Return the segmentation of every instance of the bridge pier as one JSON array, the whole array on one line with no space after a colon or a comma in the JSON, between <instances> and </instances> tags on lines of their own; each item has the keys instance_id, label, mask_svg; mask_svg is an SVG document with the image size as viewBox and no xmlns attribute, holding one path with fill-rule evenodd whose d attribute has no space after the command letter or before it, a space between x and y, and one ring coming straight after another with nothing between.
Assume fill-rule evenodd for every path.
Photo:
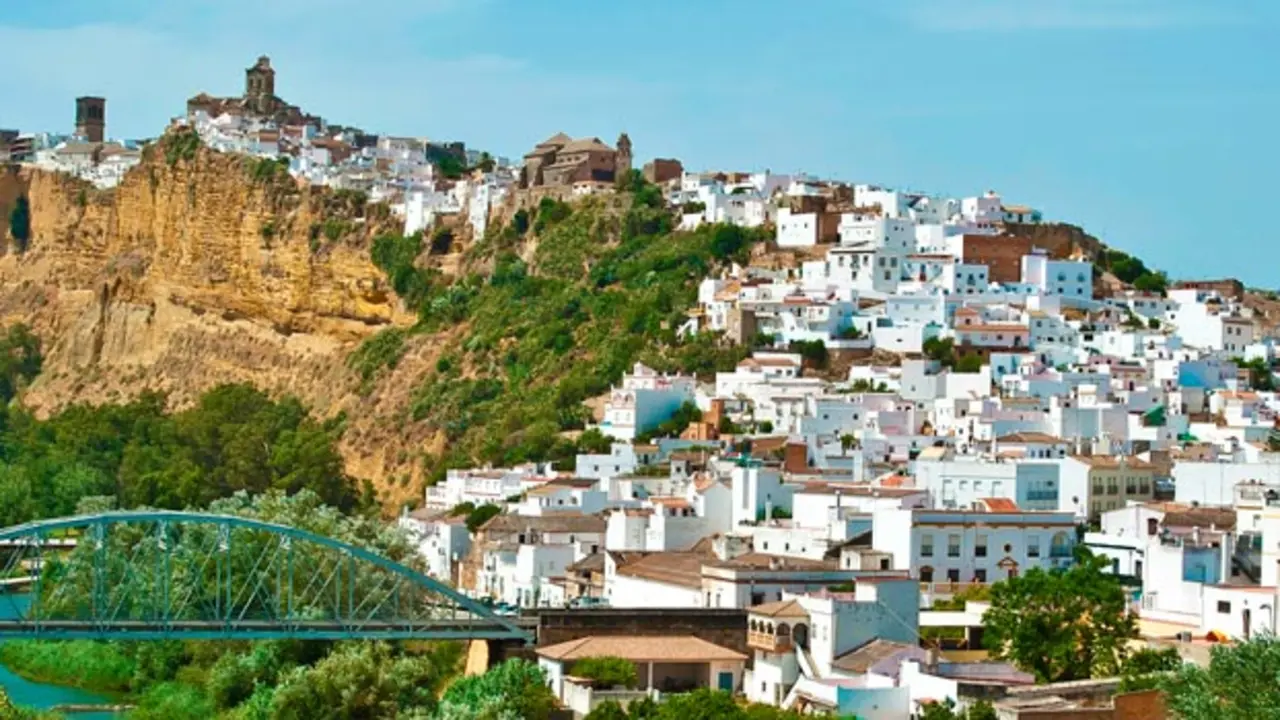
<instances>
[{"instance_id":1,"label":"bridge pier","mask_svg":"<svg viewBox=\"0 0 1280 720\"><path fill-rule=\"evenodd\" d=\"M536 656L533 646L516 639L473 639L469 643L464 673L469 676L482 674L488 670L511 658L521 658L536 663Z\"/></svg>"}]
</instances>

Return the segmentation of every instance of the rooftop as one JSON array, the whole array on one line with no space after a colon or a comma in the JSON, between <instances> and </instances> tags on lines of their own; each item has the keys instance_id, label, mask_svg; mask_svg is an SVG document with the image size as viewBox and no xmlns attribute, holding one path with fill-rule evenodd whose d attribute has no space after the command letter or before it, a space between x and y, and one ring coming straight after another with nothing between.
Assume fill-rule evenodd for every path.
<instances>
[{"instance_id":1,"label":"rooftop","mask_svg":"<svg viewBox=\"0 0 1280 720\"><path fill-rule=\"evenodd\" d=\"M690 663L745 661L745 655L693 636L590 636L537 649L537 655L553 660L570 661L593 657L616 657L636 662Z\"/></svg>"}]
</instances>

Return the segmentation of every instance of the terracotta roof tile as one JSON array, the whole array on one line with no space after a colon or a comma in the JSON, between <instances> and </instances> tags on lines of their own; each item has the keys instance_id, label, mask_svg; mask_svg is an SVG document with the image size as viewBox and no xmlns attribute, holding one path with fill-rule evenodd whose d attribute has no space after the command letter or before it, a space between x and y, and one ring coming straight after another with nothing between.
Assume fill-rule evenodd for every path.
<instances>
[{"instance_id":1,"label":"terracotta roof tile","mask_svg":"<svg viewBox=\"0 0 1280 720\"><path fill-rule=\"evenodd\" d=\"M706 662L730 662L747 660L745 655L690 635L686 636L591 636L541 648L536 651L538 655L554 660L571 661L592 657L617 657L636 662L662 662L683 663Z\"/></svg>"}]
</instances>

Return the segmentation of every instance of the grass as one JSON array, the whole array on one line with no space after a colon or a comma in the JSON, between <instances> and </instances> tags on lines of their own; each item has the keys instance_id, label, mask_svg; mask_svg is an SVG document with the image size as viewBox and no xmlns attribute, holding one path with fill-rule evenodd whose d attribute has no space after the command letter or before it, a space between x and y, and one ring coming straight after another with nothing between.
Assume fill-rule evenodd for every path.
<instances>
[{"instance_id":1,"label":"grass","mask_svg":"<svg viewBox=\"0 0 1280 720\"><path fill-rule=\"evenodd\" d=\"M83 640L59 642L44 642L17 640L0 644L0 663L27 680L105 693L122 693L128 691L136 669L134 661L125 655L118 644Z\"/></svg>"}]
</instances>

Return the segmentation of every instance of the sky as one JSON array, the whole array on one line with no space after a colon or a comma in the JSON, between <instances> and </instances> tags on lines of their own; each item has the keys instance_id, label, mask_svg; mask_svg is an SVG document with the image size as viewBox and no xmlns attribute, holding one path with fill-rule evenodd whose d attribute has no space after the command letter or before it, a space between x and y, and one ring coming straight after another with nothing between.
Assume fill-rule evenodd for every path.
<instances>
[{"instance_id":1,"label":"sky","mask_svg":"<svg viewBox=\"0 0 1280 720\"><path fill-rule=\"evenodd\" d=\"M613 141L622 130L631 136L637 158L676 157L689 169L800 171L843 180L955 195L997 190L1009 202L1034 205L1052 219L1071 222L1177 278L1234 276L1253 286L1280 288L1276 222L1270 220L1280 183L1280 4L1275 0L301 0L3 0L0 33L6 68L0 75L0 127L70 132L77 95L105 95L110 136L153 137L193 94L239 95L245 68L266 53L277 70L277 95L333 121L379 132L456 140L514 158L556 131Z\"/></svg>"}]
</instances>

